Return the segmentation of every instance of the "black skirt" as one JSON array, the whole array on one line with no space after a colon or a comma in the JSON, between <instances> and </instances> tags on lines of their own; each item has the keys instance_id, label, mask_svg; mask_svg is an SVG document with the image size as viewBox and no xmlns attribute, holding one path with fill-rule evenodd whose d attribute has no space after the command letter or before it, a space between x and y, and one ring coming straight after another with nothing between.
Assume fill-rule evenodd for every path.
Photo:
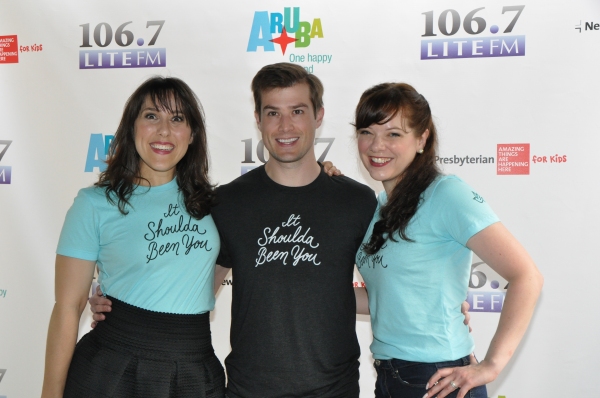
<instances>
[{"instance_id":1,"label":"black skirt","mask_svg":"<svg viewBox=\"0 0 600 398\"><path fill-rule=\"evenodd\" d=\"M106 314L106 320L98 323L95 329L83 336L76 346L69 370L63 398L128 397L159 398L224 398L225 377L222 365L216 357L211 342L209 314L187 315L161 313L145 310L128 304L111 297L112 311Z\"/></svg>"}]
</instances>

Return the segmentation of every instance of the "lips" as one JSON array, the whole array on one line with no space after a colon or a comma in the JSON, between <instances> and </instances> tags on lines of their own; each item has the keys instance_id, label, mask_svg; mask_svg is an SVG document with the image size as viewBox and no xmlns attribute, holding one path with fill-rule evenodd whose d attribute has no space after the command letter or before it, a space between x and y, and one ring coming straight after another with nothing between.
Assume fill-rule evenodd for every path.
<instances>
[{"instance_id":1,"label":"lips","mask_svg":"<svg viewBox=\"0 0 600 398\"><path fill-rule=\"evenodd\" d=\"M154 143L150 143L150 146L155 153L162 154L167 154L171 152L175 147L174 145L170 143L160 142L152 142Z\"/></svg>"},{"instance_id":2,"label":"lips","mask_svg":"<svg viewBox=\"0 0 600 398\"><path fill-rule=\"evenodd\" d=\"M392 160L391 158L383 157L369 157L370 164L375 167L382 167L388 164Z\"/></svg>"},{"instance_id":3,"label":"lips","mask_svg":"<svg viewBox=\"0 0 600 398\"><path fill-rule=\"evenodd\" d=\"M292 137L294 138L284 138L276 139L277 142L282 145L290 145L296 142L300 138L296 137Z\"/></svg>"}]
</instances>

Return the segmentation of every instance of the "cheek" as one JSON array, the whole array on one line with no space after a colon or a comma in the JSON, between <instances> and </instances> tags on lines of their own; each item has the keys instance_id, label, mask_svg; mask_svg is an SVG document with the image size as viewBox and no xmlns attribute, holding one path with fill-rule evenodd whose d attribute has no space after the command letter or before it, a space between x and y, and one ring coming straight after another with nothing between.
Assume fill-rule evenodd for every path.
<instances>
[{"instance_id":1,"label":"cheek","mask_svg":"<svg viewBox=\"0 0 600 398\"><path fill-rule=\"evenodd\" d=\"M369 140L367 138L363 138L363 136L359 136L357 140L358 150L359 154L362 155L366 154L369 148L370 144Z\"/></svg>"}]
</instances>

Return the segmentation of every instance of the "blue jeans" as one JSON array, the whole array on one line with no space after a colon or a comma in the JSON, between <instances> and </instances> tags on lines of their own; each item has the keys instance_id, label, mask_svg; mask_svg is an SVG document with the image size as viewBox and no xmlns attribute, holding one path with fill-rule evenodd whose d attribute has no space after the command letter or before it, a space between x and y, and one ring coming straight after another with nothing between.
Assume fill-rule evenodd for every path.
<instances>
[{"instance_id":1,"label":"blue jeans","mask_svg":"<svg viewBox=\"0 0 600 398\"><path fill-rule=\"evenodd\" d=\"M422 398L427 391L425 387L429 379L438 369L452 367L465 366L469 364L469 356L457 360L434 363L411 362L398 359L386 360L375 360L374 366L376 370L377 374L375 393L375 398ZM467 398L487 398L487 390L485 385L471 389L465 396ZM446 396L449 398L456 398L458 390Z\"/></svg>"}]
</instances>

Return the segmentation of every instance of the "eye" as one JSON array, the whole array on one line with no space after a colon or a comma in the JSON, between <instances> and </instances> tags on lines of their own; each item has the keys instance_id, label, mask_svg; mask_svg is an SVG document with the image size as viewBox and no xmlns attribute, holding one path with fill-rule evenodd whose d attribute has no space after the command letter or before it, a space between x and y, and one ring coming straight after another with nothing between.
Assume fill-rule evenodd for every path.
<instances>
[{"instance_id":1,"label":"eye","mask_svg":"<svg viewBox=\"0 0 600 398\"><path fill-rule=\"evenodd\" d=\"M300 109L295 109L294 111L293 109L293 114L300 115L298 114L303 114L304 112L304 110Z\"/></svg>"},{"instance_id":2,"label":"eye","mask_svg":"<svg viewBox=\"0 0 600 398\"><path fill-rule=\"evenodd\" d=\"M392 132L388 135L390 135L390 137L401 137L401 134L397 132Z\"/></svg>"},{"instance_id":3,"label":"eye","mask_svg":"<svg viewBox=\"0 0 600 398\"><path fill-rule=\"evenodd\" d=\"M277 112L275 111L269 111L268 113L267 111L267 116L277 116Z\"/></svg>"},{"instance_id":4,"label":"eye","mask_svg":"<svg viewBox=\"0 0 600 398\"><path fill-rule=\"evenodd\" d=\"M183 115L175 115L172 117L172 121L177 122L184 122L185 120L185 119Z\"/></svg>"},{"instance_id":5,"label":"eye","mask_svg":"<svg viewBox=\"0 0 600 398\"><path fill-rule=\"evenodd\" d=\"M149 112L144 115L144 118L153 120L157 118L155 114L151 112Z\"/></svg>"},{"instance_id":6,"label":"eye","mask_svg":"<svg viewBox=\"0 0 600 398\"><path fill-rule=\"evenodd\" d=\"M371 133L370 131L366 130L359 130L358 134L361 135L370 135Z\"/></svg>"}]
</instances>

